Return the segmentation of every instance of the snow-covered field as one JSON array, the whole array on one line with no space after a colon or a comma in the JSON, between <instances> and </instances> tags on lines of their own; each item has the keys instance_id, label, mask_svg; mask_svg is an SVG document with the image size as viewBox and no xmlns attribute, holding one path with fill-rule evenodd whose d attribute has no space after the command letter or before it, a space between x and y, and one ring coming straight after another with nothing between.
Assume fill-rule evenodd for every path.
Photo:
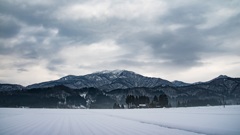
<instances>
[{"instance_id":1,"label":"snow-covered field","mask_svg":"<svg viewBox=\"0 0 240 135\"><path fill-rule=\"evenodd\" d=\"M199 107L185 108L141 109L108 110L72 109L28 109L6 108L0 108L0 135L192 135L196 134L225 135L240 135L240 106L227 106L224 108L220 105L215 107Z\"/></svg>"}]
</instances>

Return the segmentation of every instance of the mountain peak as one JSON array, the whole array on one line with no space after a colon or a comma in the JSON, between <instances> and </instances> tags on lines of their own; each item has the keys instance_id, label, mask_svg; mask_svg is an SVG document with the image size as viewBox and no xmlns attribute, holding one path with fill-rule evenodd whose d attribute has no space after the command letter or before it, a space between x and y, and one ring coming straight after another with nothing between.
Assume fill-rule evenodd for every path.
<instances>
[{"instance_id":1,"label":"mountain peak","mask_svg":"<svg viewBox=\"0 0 240 135\"><path fill-rule=\"evenodd\" d=\"M230 78L226 75L220 75L216 78L214 79L223 79Z\"/></svg>"},{"instance_id":2,"label":"mountain peak","mask_svg":"<svg viewBox=\"0 0 240 135\"><path fill-rule=\"evenodd\" d=\"M116 74L119 75L124 72L134 73L135 72L125 70L121 70L118 69L114 70L105 70L97 72L94 73L101 74L110 74L108 73L112 74Z\"/></svg>"},{"instance_id":3,"label":"mountain peak","mask_svg":"<svg viewBox=\"0 0 240 135\"><path fill-rule=\"evenodd\" d=\"M95 72L96 73L104 73L102 74L109 73L119 73L123 71L124 70L120 70L116 69L117 70L106 70Z\"/></svg>"}]
</instances>

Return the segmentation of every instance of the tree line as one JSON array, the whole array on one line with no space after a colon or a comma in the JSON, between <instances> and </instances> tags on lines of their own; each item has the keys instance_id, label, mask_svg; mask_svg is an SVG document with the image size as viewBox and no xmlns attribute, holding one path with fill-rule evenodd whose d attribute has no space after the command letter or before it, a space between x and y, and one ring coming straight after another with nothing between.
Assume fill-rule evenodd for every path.
<instances>
[{"instance_id":1,"label":"tree line","mask_svg":"<svg viewBox=\"0 0 240 135\"><path fill-rule=\"evenodd\" d=\"M169 107L168 102L168 98L166 94L162 94L157 97L156 94L151 102L150 99L148 96L137 96L129 95L126 97L126 101L125 101L128 106L128 108L156 108Z\"/></svg>"}]
</instances>

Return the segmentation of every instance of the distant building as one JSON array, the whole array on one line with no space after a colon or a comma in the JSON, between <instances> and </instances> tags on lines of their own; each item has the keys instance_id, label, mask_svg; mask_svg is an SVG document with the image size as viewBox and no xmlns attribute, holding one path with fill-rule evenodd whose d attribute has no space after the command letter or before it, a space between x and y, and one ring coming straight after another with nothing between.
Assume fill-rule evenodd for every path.
<instances>
[{"instance_id":1,"label":"distant building","mask_svg":"<svg viewBox=\"0 0 240 135\"><path fill-rule=\"evenodd\" d=\"M139 106L137 107L142 108L147 108L147 104L139 104Z\"/></svg>"}]
</instances>

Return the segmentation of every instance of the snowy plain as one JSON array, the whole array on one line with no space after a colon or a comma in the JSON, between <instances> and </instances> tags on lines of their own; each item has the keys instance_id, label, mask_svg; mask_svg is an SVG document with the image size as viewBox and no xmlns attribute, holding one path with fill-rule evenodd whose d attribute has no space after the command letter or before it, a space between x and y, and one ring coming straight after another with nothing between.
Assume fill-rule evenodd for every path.
<instances>
[{"instance_id":1,"label":"snowy plain","mask_svg":"<svg viewBox=\"0 0 240 135\"><path fill-rule=\"evenodd\" d=\"M224 109L222 106L206 107L173 108L149 109L105 109L101 110L93 109L38 109L4 108L0 108L0 135L196 135L202 134L215 135L240 135L240 106L226 106Z\"/></svg>"}]
</instances>

